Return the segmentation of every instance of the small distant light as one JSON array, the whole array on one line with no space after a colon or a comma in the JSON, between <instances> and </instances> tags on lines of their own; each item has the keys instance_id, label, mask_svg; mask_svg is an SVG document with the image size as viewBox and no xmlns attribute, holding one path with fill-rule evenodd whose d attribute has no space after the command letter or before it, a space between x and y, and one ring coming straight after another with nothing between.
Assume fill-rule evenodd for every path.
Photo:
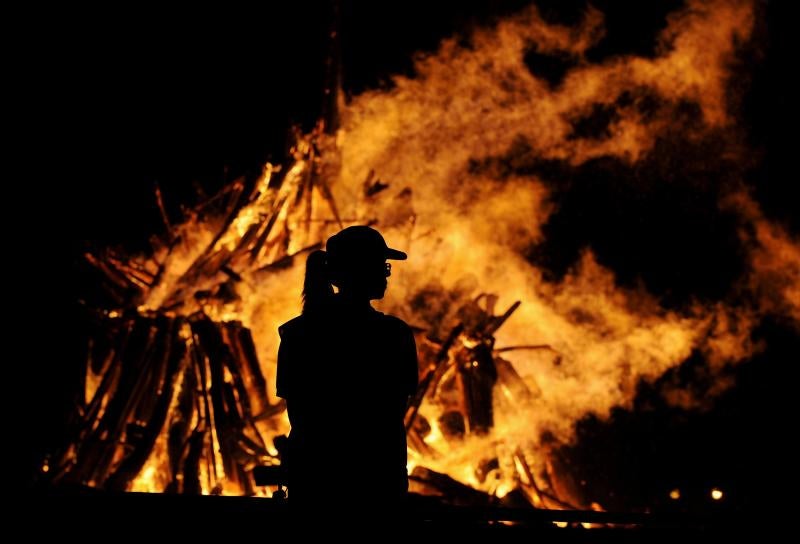
<instances>
[{"instance_id":1,"label":"small distant light","mask_svg":"<svg viewBox=\"0 0 800 544\"><path fill-rule=\"evenodd\" d=\"M473 367L478 367L478 363L477 361L473 361L472 364Z\"/></svg>"},{"instance_id":2,"label":"small distant light","mask_svg":"<svg viewBox=\"0 0 800 544\"><path fill-rule=\"evenodd\" d=\"M116 318L120 316L119 312L118 312L114 310L108 312L108 316L111 318Z\"/></svg>"},{"instance_id":3,"label":"small distant light","mask_svg":"<svg viewBox=\"0 0 800 544\"><path fill-rule=\"evenodd\" d=\"M721 500L723 497L723 493L720 489L716 488L712 488L711 493L711 498L714 500Z\"/></svg>"},{"instance_id":4,"label":"small distant light","mask_svg":"<svg viewBox=\"0 0 800 544\"><path fill-rule=\"evenodd\" d=\"M680 499L681 495L679 489L674 489L670 491L669 496L671 499L676 500Z\"/></svg>"},{"instance_id":5,"label":"small distant light","mask_svg":"<svg viewBox=\"0 0 800 544\"><path fill-rule=\"evenodd\" d=\"M44 474L45 473L49 472L50 469L49 464L45 463L44 463L41 468L41 470Z\"/></svg>"},{"instance_id":6,"label":"small distant light","mask_svg":"<svg viewBox=\"0 0 800 544\"><path fill-rule=\"evenodd\" d=\"M557 527L561 528L565 528L568 526L568 522L564 521L555 521L557 522L553 522Z\"/></svg>"}]
</instances>

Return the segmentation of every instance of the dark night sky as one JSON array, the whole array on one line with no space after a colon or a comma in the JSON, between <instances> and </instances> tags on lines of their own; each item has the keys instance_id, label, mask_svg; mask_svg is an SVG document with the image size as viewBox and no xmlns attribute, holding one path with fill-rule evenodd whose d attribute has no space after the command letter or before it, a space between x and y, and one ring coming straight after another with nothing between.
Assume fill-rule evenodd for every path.
<instances>
[{"instance_id":1,"label":"dark night sky","mask_svg":"<svg viewBox=\"0 0 800 544\"><path fill-rule=\"evenodd\" d=\"M158 181L172 210L194 198L197 185L210 193L240 174L257 175L265 160L281 161L288 127L294 122L309 127L319 114L329 3L319 1L317 10L301 2L278 8L269 3L247 13L199 9L165 13L155 9L103 15L103 24L92 22L98 14L70 12L58 23L41 63L26 68L36 89L34 100L36 147L27 169L44 184L30 186L34 197L43 186L54 188L47 206L55 238L47 258L56 268L41 295L46 299L60 301L49 315L51 322L72 323L80 276L73 265L86 246L113 244L140 247L159 226L152 189ZM424 1L416 0L389 3L349 0L342 1L344 89L349 94L387 85L392 73L411 73L413 52L434 49L440 39L527 4L521 0ZM741 77L749 81L741 108L751 146L767 153L754 170L756 195L768 214L800 232L799 192L789 169L788 96L797 96L788 82L788 20L784 4L763 3L767 22L759 28L761 44ZM615 54L653 54L654 35L664 24L664 15L683 3L599 0L592 3L606 13L608 35L589 55L596 62ZM74 367L67 364L52 367L35 422L46 430L32 446L37 452L47 448L59 436L67 383L74 383ZM538 1L549 20L567 23L577 20L585 1ZM80 350L81 334L68 326L58 327L49 358ZM757 376L755 390L745 390L746 400L728 402L737 415L743 402L760 402L771 382ZM632 424L621 415L619 425L608 429L590 428L587 432L606 437ZM694 440L708 429L699 423L684 438ZM761 450L745 451L761 462L770 458ZM708 422L730 432L732 422ZM758 417L781 406L757 409ZM548 262L558 269L557 254ZM751 432L758 424L751 422L744 427ZM797 345L791 337L781 345ZM713 285L716 276L703 280Z\"/></svg>"},{"instance_id":2,"label":"dark night sky","mask_svg":"<svg viewBox=\"0 0 800 544\"><path fill-rule=\"evenodd\" d=\"M266 159L282 160L286 131L291 123L311 126L319 111L326 41L324 35L330 12L327 2L318 2L316 11L301 3L254 13L200 10L161 14L150 10L112 18L104 25L77 22L65 33L63 46L53 52L54 83L49 100L57 126L50 143L66 155L70 181L65 194L73 203L74 240L141 243L143 234L154 229L153 184L159 182L173 206L193 198L195 182L212 191L240 173L256 174ZM412 53L433 50L442 37L467 31L472 23L485 22L526 4L523 0L487 0L426 2L415 0L395 5L357 0L342 1L344 88L350 94L387 84L391 73L412 73ZM769 148L769 172L761 172L761 200L780 217L797 221L786 207L788 185L777 172L784 172L788 143L775 137L785 123L788 75L777 67L786 66L786 19L778 5L767 5L768 27L762 28L765 58L756 58L740 76L753 79L743 107L754 146ZM683 4L678 0L646 2L604 0L592 3L606 13L607 37L588 54L589 60L600 61L616 54L653 54L655 33L663 27L665 14ZM539 1L544 14L554 22L575 23L585 6L584 0Z\"/></svg>"}]
</instances>

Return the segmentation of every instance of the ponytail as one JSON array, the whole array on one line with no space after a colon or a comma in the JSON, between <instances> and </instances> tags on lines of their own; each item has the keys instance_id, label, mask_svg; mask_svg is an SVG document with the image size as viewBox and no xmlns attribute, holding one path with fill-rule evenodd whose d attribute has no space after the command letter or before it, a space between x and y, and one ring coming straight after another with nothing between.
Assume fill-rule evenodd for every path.
<instances>
[{"instance_id":1,"label":"ponytail","mask_svg":"<svg viewBox=\"0 0 800 544\"><path fill-rule=\"evenodd\" d=\"M315 250L309 254L306 263L306 268L303 291L303 314L319 311L327 307L334 293L333 288L330 282L327 263L327 253L323 250Z\"/></svg>"}]
</instances>

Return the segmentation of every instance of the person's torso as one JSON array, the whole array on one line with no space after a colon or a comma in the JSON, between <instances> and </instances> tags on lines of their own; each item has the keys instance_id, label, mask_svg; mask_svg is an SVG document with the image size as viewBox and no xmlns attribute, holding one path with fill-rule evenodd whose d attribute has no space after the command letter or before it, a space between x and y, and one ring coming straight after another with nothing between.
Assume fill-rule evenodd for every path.
<instances>
[{"instance_id":1,"label":"person's torso","mask_svg":"<svg viewBox=\"0 0 800 544\"><path fill-rule=\"evenodd\" d=\"M355 313L341 313L316 319L306 318L291 333L292 351L291 367L288 374L291 385L291 396L288 402L294 440L302 442L306 451L336 463L364 467L374 463L383 464L405 465L405 435L403 419L408 393L405 387L409 361L403 361L401 347L404 323L375 311Z\"/></svg>"}]
</instances>

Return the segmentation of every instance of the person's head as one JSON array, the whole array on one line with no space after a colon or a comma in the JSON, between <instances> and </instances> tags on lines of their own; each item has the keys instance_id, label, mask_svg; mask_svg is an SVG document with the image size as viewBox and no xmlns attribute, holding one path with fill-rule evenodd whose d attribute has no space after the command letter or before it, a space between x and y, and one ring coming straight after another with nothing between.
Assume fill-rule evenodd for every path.
<instances>
[{"instance_id":1,"label":"person's head","mask_svg":"<svg viewBox=\"0 0 800 544\"><path fill-rule=\"evenodd\" d=\"M408 257L405 253L388 247L382 235L376 230L367 226L351 226L330 237L326 244L326 251L316 251L308 256L304 289L304 311L324 303L334 293L330 285L335 285L342 294L355 299L372 300L383 298L387 285L387 278L390 274L390 267L386 259L403 260Z\"/></svg>"}]
</instances>

